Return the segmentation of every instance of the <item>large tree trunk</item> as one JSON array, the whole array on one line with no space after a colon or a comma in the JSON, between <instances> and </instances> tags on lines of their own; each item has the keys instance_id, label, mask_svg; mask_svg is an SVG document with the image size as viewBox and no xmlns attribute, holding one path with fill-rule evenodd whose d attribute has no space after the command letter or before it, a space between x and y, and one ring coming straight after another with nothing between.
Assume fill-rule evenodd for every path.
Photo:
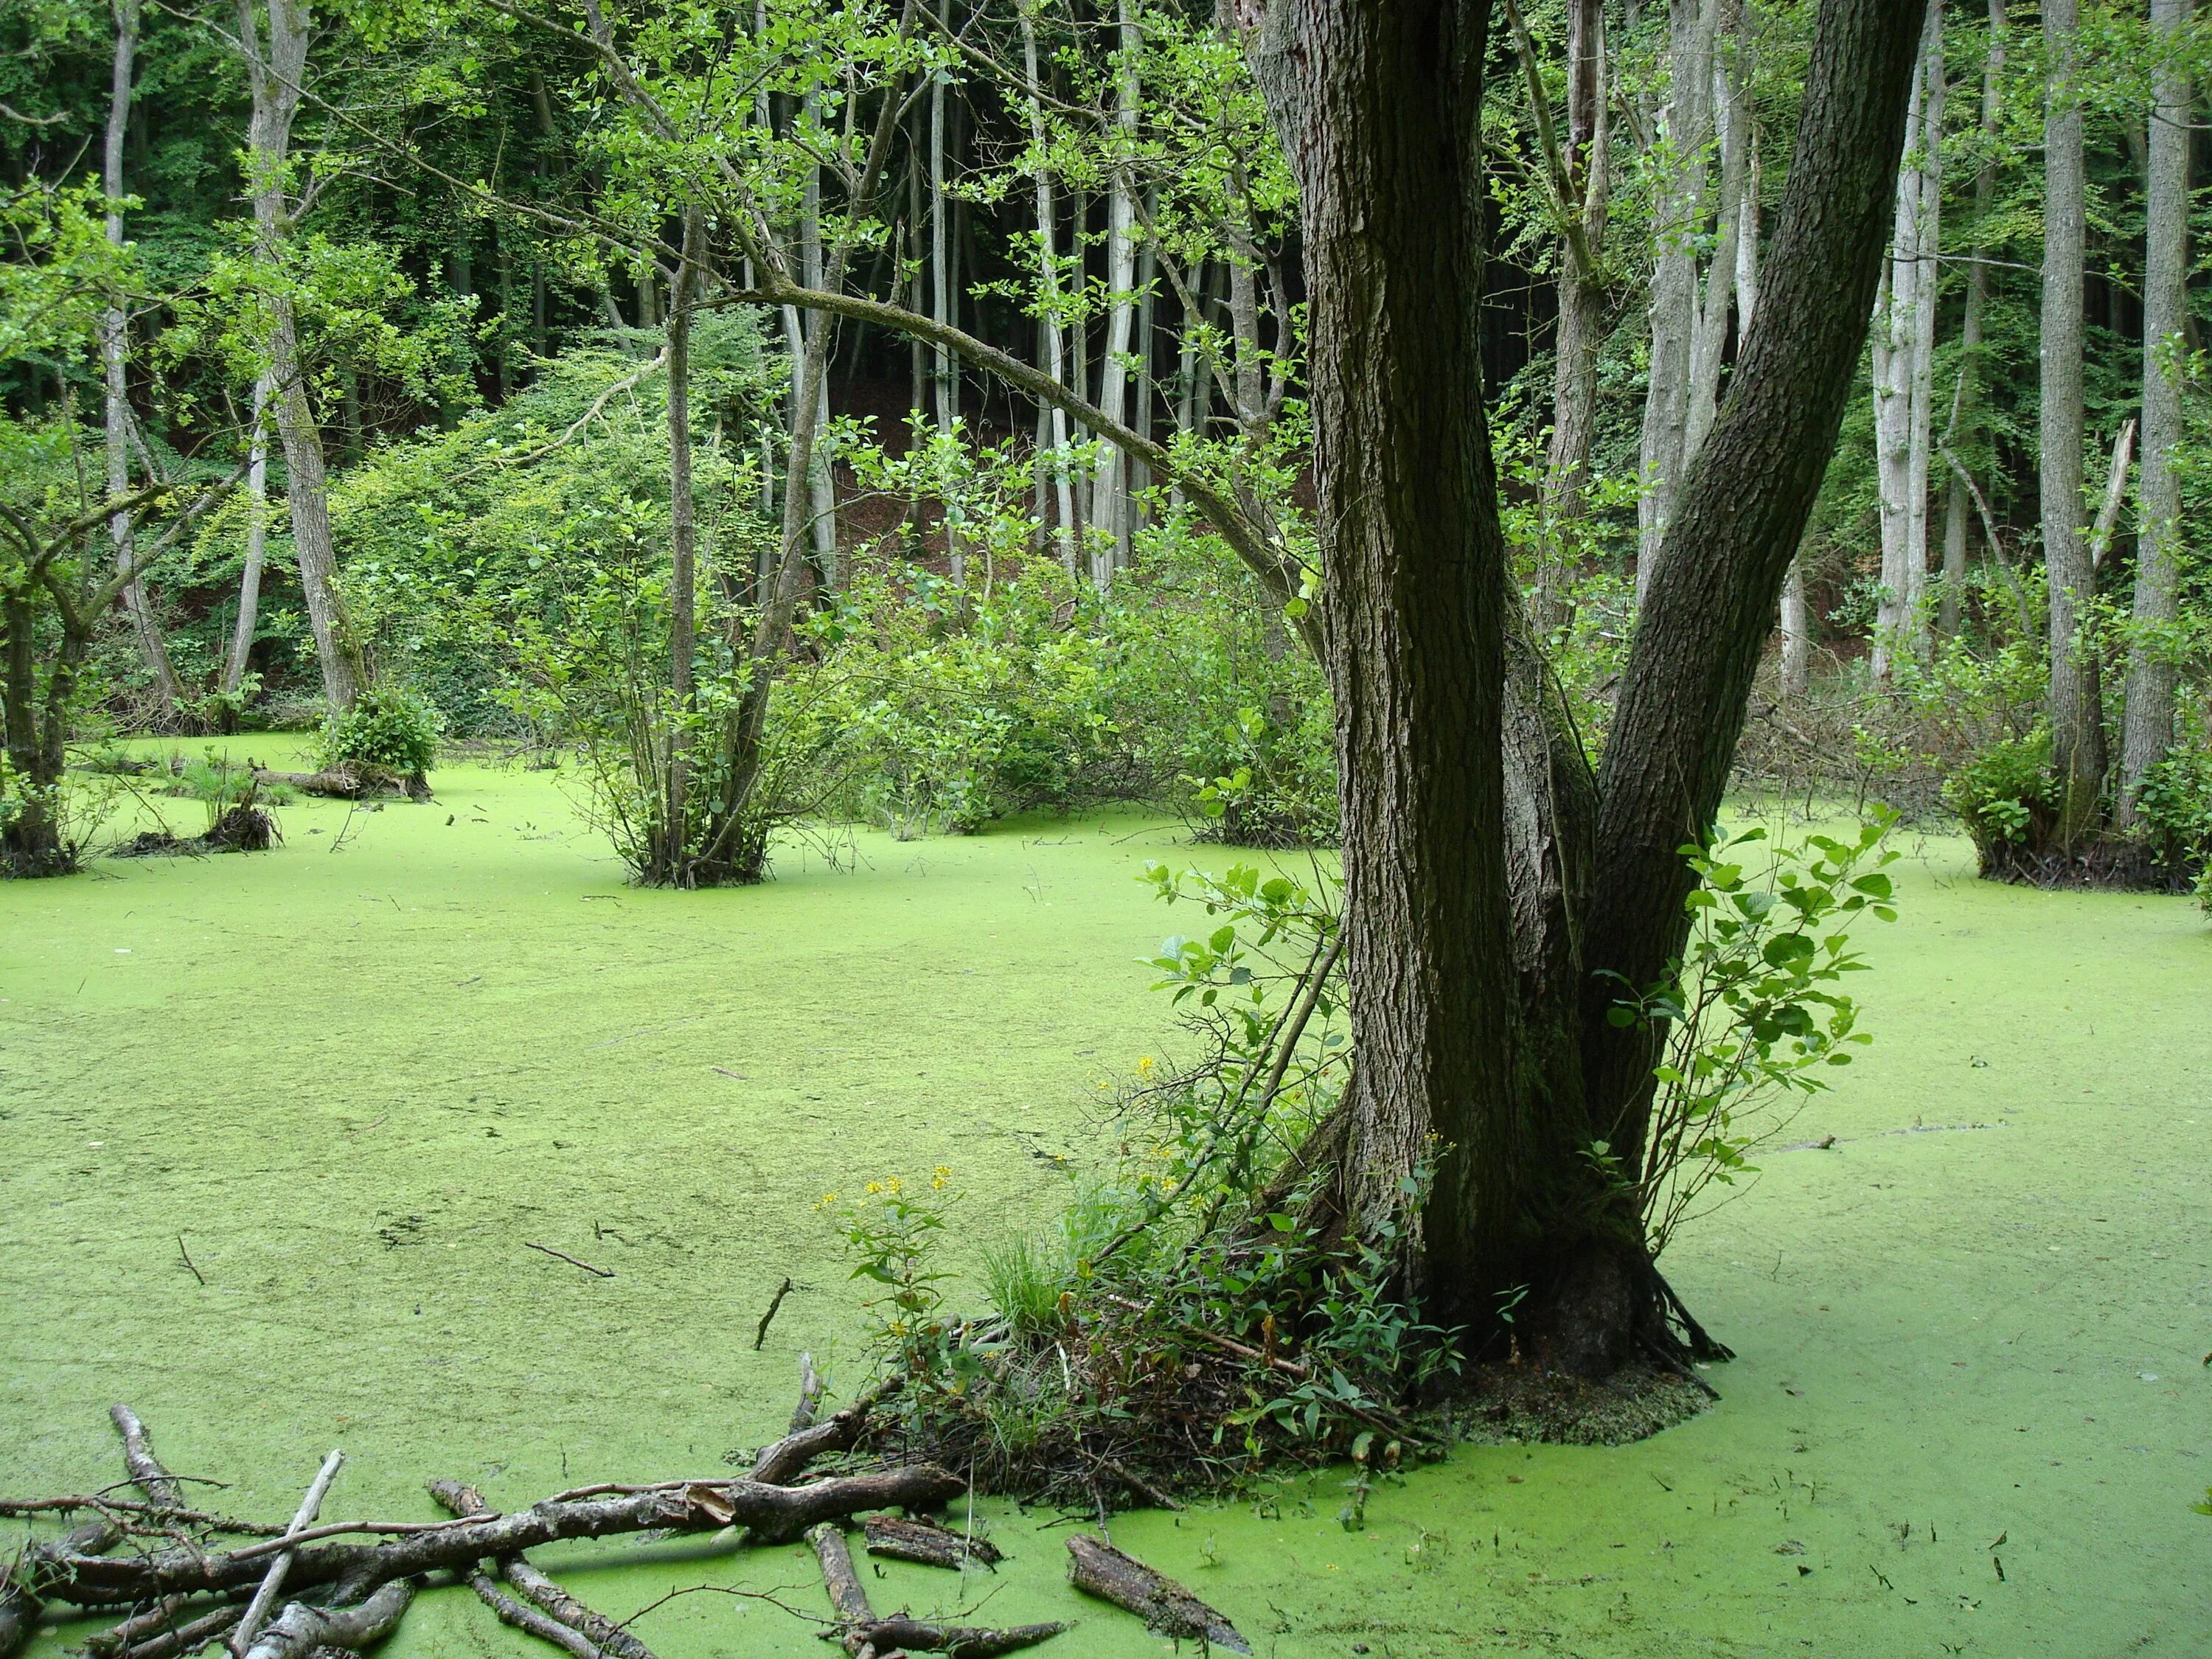
<instances>
[{"instance_id":1,"label":"large tree trunk","mask_svg":"<svg viewBox=\"0 0 2212 1659\"><path fill-rule=\"evenodd\" d=\"M2096 577L2080 519L2084 441L2083 341L2085 208L2083 116L2079 97L2077 55L2078 0L2045 0L2042 13L2051 77L2046 89L2045 236L2039 379L2041 518L2049 582L2050 717L2055 776L2061 793L2059 836L2069 843L2095 824L2107 764L2098 662L2083 633Z\"/></svg>"},{"instance_id":2,"label":"large tree trunk","mask_svg":"<svg viewBox=\"0 0 2212 1659\"><path fill-rule=\"evenodd\" d=\"M352 638L336 584L336 558L328 513L328 487L322 439L306 383L291 297L280 288L270 297L269 369L280 442L285 456L289 505L303 592L328 703L334 714L351 708L368 676L356 641ZM301 100L312 24L307 0L268 0L264 41L254 0L239 0L240 40L246 58L252 106L248 146L252 194L259 243L265 258L276 259L291 230L291 216L283 178L292 123Z\"/></svg>"},{"instance_id":3,"label":"large tree trunk","mask_svg":"<svg viewBox=\"0 0 2212 1659\"><path fill-rule=\"evenodd\" d=\"M1525 1199L1551 1179L1547 1161L1516 1133L1501 725L1507 570L1484 406L1480 350L1483 180L1478 150L1487 0L1273 0L1255 48L1255 64L1302 187L1321 523L1331 527L1325 565L1329 672L1337 694L1347 962L1356 1046L1352 1203L1370 1227L1402 1207L1399 1181L1434 1162L1435 1191L1409 1242L1440 1318L1489 1317L1488 1298L1523 1257Z\"/></svg>"},{"instance_id":4,"label":"large tree trunk","mask_svg":"<svg viewBox=\"0 0 2212 1659\"><path fill-rule=\"evenodd\" d=\"M2192 0L2152 0L2152 21L2165 55L2157 70L2148 140L2140 501L2133 617L2140 634L2131 653L2127 681L2118 804L2118 823L2131 828L2136 820L2136 794L2147 773L2162 759L2173 739L2177 673L2172 655L2158 636L2178 619L2182 482L2172 459L2184 436L2180 385L2188 315L2186 290L2191 94L2188 76L2179 60L2181 37L2189 26Z\"/></svg>"}]
</instances>

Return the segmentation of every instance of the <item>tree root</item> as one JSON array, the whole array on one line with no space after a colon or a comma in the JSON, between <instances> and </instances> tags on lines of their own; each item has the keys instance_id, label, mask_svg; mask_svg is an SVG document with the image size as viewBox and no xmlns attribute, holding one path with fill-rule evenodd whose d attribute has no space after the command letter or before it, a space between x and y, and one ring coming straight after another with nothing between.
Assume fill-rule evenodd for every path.
<instances>
[{"instance_id":1,"label":"tree root","mask_svg":"<svg viewBox=\"0 0 2212 1659\"><path fill-rule=\"evenodd\" d=\"M1100 1540L1079 1533L1066 1540L1071 1559L1070 1580L1077 1589L1114 1603L1145 1620L1148 1628L1176 1639L1195 1639L1249 1655L1251 1647L1229 1620L1178 1583Z\"/></svg>"}]
</instances>

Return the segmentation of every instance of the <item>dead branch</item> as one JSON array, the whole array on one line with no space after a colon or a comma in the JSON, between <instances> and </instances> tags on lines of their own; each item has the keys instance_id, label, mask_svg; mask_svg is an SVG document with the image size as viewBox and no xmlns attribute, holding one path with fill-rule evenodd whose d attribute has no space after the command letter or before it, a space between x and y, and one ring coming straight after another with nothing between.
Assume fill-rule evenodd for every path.
<instances>
[{"instance_id":1,"label":"dead branch","mask_svg":"<svg viewBox=\"0 0 2212 1659\"><path fill-rule=\"evenodd\" d=\"M182 1498L177 1483L152 1452L144 1425L129 1406L118 1402L111 1407L111 1419L124 1439L124 1462L131 1479L151 1502L173 1508L181 1506Z\"/></svg>"},{"instance_id":2,"label":"dead branch","mask_svg":"<svg viewBox=\"0 0 2212 1659\"><path fill-rule=\"evenodd\" d=\"M88 1510L117 1515L138 1516L150 1522L162 1522L249 1536L281 1537L285 1529L279 1525L244 1521L200 1510L95 1494L83 1494L39 1499L0 1499L0 1516L21 1516L52 1513L63 1514Z\"/></svg>"},{"instance_id":3,"label":"dead branch","mask_svg":"<svg viewBox=\"0 0 2212 1659\"><path fill-rule=\"evenodd\" d=\"M27 1645L43 1611L46 1582L64 1560L93 1560L121 1540L121 1529L105 1519L77 1528L60 1540L27 1547L14 1561L0 1568L0 1659L9 1659Z\"/></svg>"},{"instance_id":4,"label":"dead branch","mask_svg":"<svg viewBox=\"0 0 2212 1659\"><path fill-rule=\"evenodd\" d=\"M754 1349L757 1352L763 1348L769 1327L793 1287L793 1281L787 1275L773 1297L759 1323L757 1332Z\"/></svg>"},{"instance_id":5,"label":"dead branch","mask_svg":"<svg viewBox=\"0 0 2212 1659\"><path fill-rule=\"evenodd\" d=\"M788 1426L789 1432L796 1433L812 1425L816 1420L824 1385L813 1364L811 1352L804 1352L799 1358L801 1376L799 1395Z\"/></svg>"},{"instance_id":6,"label":"dead branch","mask_svg":"<svg viewBox=\"0 0 2212 1659\"><path fill-rule=\"evenodd\" d=\"M605 1269L581 1261L564 1252L542 1243L526 1241L526 1247L556 1258L601 1279L609 1279L616 1276L613 1270Z\"/></svg>"},{"instance_id":7,"label":"dead branch","mask_svg":"<svg viewBox=\"0 0 2212 1659\"><path fill-rule=\"evenodd\" d=\"M279 771L253 767L252 776L256 784L287 786L305 793L339 799L397 799L426 801L432 798L428 780L419 774L403 776L373 769L360 769L342 766L310 773Z\"/></svg>"},{"instance_id":8,"label":"dead branch","mask_svg":"<svg viewBox=\"0 0 2212 1659\"><path fill-rule=\"evenodd\" d=\"M179 1659L179 1656L193 1654L225 1638L239 1620L241 1609L234 1605L219 1606L181 1625L171 1623L174 1611L181 1610L181 1598L169 1598L151 1612L125 1622L88 1640L85 1652L97 1659Z\"/></svg>"},{"instance_id":9,"label":"dead branch","mask_svg":"<svg viewBox=\"0 0 2212 1659\"><path fill-rule=\"evenodd\" d=\"M481 1570L468 1573L465 1583L503 1623L551 1644L574 1656L576 1659L601 1659L601 1646L566 1624L507 1595Z\"/></svg>"},{"instance_id":10,"label":"dead branch","mask_svg":"<svg viewBox=\"0 0 2212 1659\"><path fill-rule=\"evenodd\" d=\"M993 1569L1002 1558L1001 1553L986 1540L967 1536L928 1521L886 1516L868 1516L862 1522L867 1553L875 1556L957 1570L971 1562Z\"/></svg>"},{"instance_id":11,"label":"dead branch","mask_svg":"<svg viewBox=\"0 0 2212 1659\"><path fill-rule=\"evenodd\" d=\"M356 1605L332 1611L297 1601L289 1604L246 1651L242 1659L306 1659L320 1649L334 1648L352 1651L364 1650L392 1631L413 1598L417 1585L410 1579L403 1578L386 1583Z\"/></svg>"},{"instance_id":12,"label":"dead branch","mask_svg":"<svg viewBox=\"0 0 2212 1659\"><path fill-rule=\"evenodd\" d=\"M1071 1559L1070 1580L1077 1589L1114 1603L1145 1620L1148 1628L1177 1639L1195 1638L1248 1655L1251 1648L1228 1620L1176 1583L1098 1539L1079 1533L1066 1540Z\"/></svg>"},{"instance_id":13,"label":"dead branch","mask_svg":"<svg viewBox=\"0 0 2212 1659\"><path fill-rule=\"evenodd\" d=\"M588 1501L549 1501L492 1519L400 1535L376 1544L336 1544L298 1551L286 1581L302 1589L347 1581L362 1590L404 1577L442 1570L460 1571L483 1559L501 1559L552 1542L654 1530L702 1532L742 1525L761 1542L787 1542L819 1522L884 1507L938 1508L965 1489L962 1479L930 1465L913 1465L825 1480L794 1488L757 1480L701 1481ZM125 1560L58 1547L40 1561L27 1586L33 1593L92 1607L151 1601L173 1594L222 1594L249 1586L260 1576L261 1559L182 1548Z\"/></svg>"},{"instance_id":14,"label":"dead branch","mask_svg":"<svg viewBox=\"0 0 2212 1659\"><path fill-rule=\"evenodd\" d=\"M889 1659L890 1650L879 1650L858 1632L878 1622L853 1562L841 1528L825 1522L809 1530L807 1539L821 1565L825 1587L842 1632L841 1641L853 1659Z\"/></svg>"},{"instance_id":15,"label":"dead branch","mask_svg":"<svg viewBox=\"0 0 2212 1659\"><path fill-rule=\"evenodd\" d=\"M763 1449L752 1472L751 1480L775 1484L792 1480L817 1456L852 1449L865 1429L870 1414L881 1401L898 1393L904 1380L895 1373L866 1391L824 1422L799 1428Z\"/></svg>"},{"instance_id":16,"label":"dead branch","mask_svg":"<svg viewBox=\"0 0 2212 1659\"><path fill-rule=\"evenodd\" d=\"M290 1542L313 1522L322 1501L343 1461L343 1452L334 1449L327 1456L301 1501L285 1537L270 1545L252 1546L234 1554L240 1561L275 1549L276 1553L228 1644L233 1653L246 1659L264 1617L281 1590L297 1554Z\"/></svg>"},{"instance_id":17,"label":"dead branch","mask_svg":"<svg viewBox=\"0 0 2212 1659\"><path fill-rule=\"evenodd\" d=\"M612 1659L654 1659L652 1653L641 1640L573 1596L519 1553L499 1559L496 1564L502 1577L534 1607L589 1644L589 1654L611 1656ZM428 1487L435 1499L459 1516L472 1518L492 1514L475 1487L454 1481L433 1481ZM471 1586L498 1613L500 1609L471 1577Z\"/></svg>"}]
</instances>

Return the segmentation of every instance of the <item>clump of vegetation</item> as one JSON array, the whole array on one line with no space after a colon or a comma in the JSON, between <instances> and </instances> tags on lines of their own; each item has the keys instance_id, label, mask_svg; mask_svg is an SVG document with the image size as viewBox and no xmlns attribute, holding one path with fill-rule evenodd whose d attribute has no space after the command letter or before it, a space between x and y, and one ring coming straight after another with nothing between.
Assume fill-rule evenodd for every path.
<instances>
[{"instance_id":1,"label":"clump of vegetation","mask_svg":"<svg viewBox=\"0 0 2212 1659\"><path fill-rule=\"evenodd\" d=\"M363 691L351 708L331 716L323 727L316 750L317 764L325 770L349 773L368 780L420 787L435 761L442 729L438 712L427 698L404 686L381 683Z\"/></svg>"}]
</instances>

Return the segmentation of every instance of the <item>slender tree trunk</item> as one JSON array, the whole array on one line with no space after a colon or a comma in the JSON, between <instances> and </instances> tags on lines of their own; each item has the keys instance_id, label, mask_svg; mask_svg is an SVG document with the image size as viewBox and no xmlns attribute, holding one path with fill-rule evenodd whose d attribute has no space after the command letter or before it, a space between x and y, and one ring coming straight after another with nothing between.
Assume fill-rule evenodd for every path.
<instances>
[{"instance_id":1,"label":"slender tree trunk","mask_svg":"<svg viewBox=\"0 0 2212 1659\"><path fill-rule=\"evenodd\" d=\"M1608 300L1601 259L1609 210L1610 146L1607 115L1607 50L1602 0L1571 0L1568 12L1567 123L1563 157L1567 185L1577 199L1560 205L1579 219L1580 245L1565 236L1559 251L1553 422L1547 458L1545 517L1547 527L1539 578L1543 626L1548 630L1564 620L1570 556L1567 527L1583 520L1597 413L1598 363L1606 332Z\"/></svg>"},{"instance_id":2,"label":"slender tree trunk","mask_svg":"<svg viewBox=\"0 0 2212 1659\"><path fill-rule=\"evenodd\" d=\"M1025 101L1031 148L1039 268L1040 325L1046 371L1056 384L1066 385L1060 294L1055 210L1042 102L1036 90L1041 84L1035 3L1025 0L1018 8L1022 34L1027 83L1031 89ZM1068 440L1067 416L1060 408L1042 406L1049 459L1041 457L1040 466L1049 471L1058 510L1055 534L1062 562L1071 579L1078 575L1073 487L1066 459ZM1040 483L1040 518L1045 515Z\"/></svg>"},{"instance_id":3,"label":"slender tree trunk","mask_svg":"<svg viewBox=\"0 0 2212 1659\"><path fill-rule=\"evenodd\" d=\"M1871 668L1877 681L1887 681L1895 652L1912 648L1926 564L1926 489L1935 294L1936 215L1942 102L1940 7L1931 9L1915 69L1914 95L1907 117L1905 164L1898 176L1893 227L1882 291L1876 302L1872 353L1883 583Z\"/></svg>"},{"instance_id":4,"label":"slender tree trunk","mask_svg":"<svg viewBox=\"0 0 2212 1659\"><path fill-rule=\"evenodd\" d=\"M672 290L665 344L670 490L670 712L665 770L665 789L657 879L684 887L690 884L690 792L693 721L696 712L695 660L696 651L696 520L690 410L690 345L700 261L704 252L704 211L695 204L685 210L681 254Z\"/></svg>"},{"instance_id":5,"label":"slender tree trunk","mask_svg":"<svg viewBox=\"0 0 2212 1659\"><path fill-rule=\"evenodd\" d=\"M2172 458L2184 439L2180 380L2186 343L2191 87L2179 55L2191 22L2191 0L2152 0L2152 23L2162 56L2155 73L2148 138L2142 434L2138 535L2133 613L2137 635L2130 652L2120 759L2118 817L2122 828L2133 828L2137 819L2136 795L2148 772L2162 760L2173 740L2178 673L2162 635L2178 619L2181 531L2181 479Z\"/></svg>"},{"instance_id":6,"label":"slender tree trunk","mask_svg":"<svg viewBox=\"0 0 2212 1659\"><path fill-rule=\"evenodd\" d=\"M1684 473L1693 465L1717 413L1741 245L1743 204L1747 179L1750 118L1746 8L1740 0L1722 0L1717 33L1727 38L1724 47L1717 40L1711 77L1711 96L1719 159L1718 204L1714 247L1707 263L1701 302L1694 308L1680 467Z\"/></svg>"},{"instance_id":7,"label":"slender tree trunk","mask_svg":"<svg viewBox=\"0 0 2212 1659\"><path fill-rule=\"evenodd\" d=\"M2085 624L2094 592L2094 573L2080 520L2084 443L2083 343L2085 206L2083 118L2078 84L2078 0L2045 0L2042 10L2051 77L2046 91L2045 226L2039 398L2041 514L2049 585L2050 711L2055 775L2061 793L2059 834L2069 844L2095 824L2107 765L2098 660Z\"/></svg>"},{"instance_id":8,"label":"slender tree trunk","mask_svg":"<svg viewBox=\"0 0 2212 1659\"><path fill-rule=\"evenodd\" d=\"M1996 204L1997 150L2001 141L2007 0L1990 0L1980 118L1980 153L1974 183L1974 236L1960 337L1960 370L1947 441L1954 451L1979 398L1985 318L1990 289L1987 228ZM1965 481L1953 471L1947 484L1943 539L1943 589L1939 601L1938 629L1946 638L1955 635L1960 629L1967 573L1968 517L1972 509Z\"/></svg>"},{"instance_id":9,"label":"slender tree trunk","mask_svg":"<svg viewBox=\"0 0 2212 1659\"><path fill-rule=\"evenodd\" d=\"M838 533L835 480L828 460L817 446L809 471L810 522L814 568L823 589L835 588L838 580ZM802 270L808 287L820 288L824 274L821 222L822 191L820 168L809 168L803 205L800 234ZM829 380L825 373L821 383L816 416L817 430L830 423ZM805 103L810 118L817 112L817 96L810 92Z\"/></svg>"},{"instance_id":10,"label":"slender tree trunk","mask_svg":"<svg viewBox=\"0 0 2212 1659\"><path fill-rule=\"evenodd\" d=\"M320 430L309 398L290 295L280 289L270 297L269 373L279 439L286 460L288 503L303 591L328 705L334 714L350 710L368 676L349 629L336 581L336 557L329 520L327 477ZM246 52L252 107L248 148L252 199L262 257L275 262L291 233L291 219L284 179L291 125L301 94L312 26L307 0L268 0L265 43L253 0L240 0L240 41Z\"/></svg>"},{"instance_id":11,"label":"slender tree trunk","mask_svg":"<svg viewBox=\"0 0 2212 1659\"><path fill-rule=\"evenodd\" d=\"M1108 319L1097 405L1113 421L1125 421L1127 406L1128 364L1135 314L1136 252L1135 209L1130 173L1139 115L1139 56L1142 40L1130 0L1118 0L1118 38L1115 114L1109 142L1120 155L1112 165L1108 207ZM1097 534L1094 554L1094 579L1103 591L1109 585L1115 568L1125 559L1127 537L1125 466L1119 449L1101 446L1091 483L1090 520Z\"/></svg>"},{"instance_id":12,"label":"slender tree trunk","mask_svg":"<svg viewBox=\"0 0 2212 1659\"><path fill-rule=\"evenodd\" d=\"M1806 586L1802 561L1793 557L1785 581L1781 601L1781 678L1784 699L1792 704L1802 702L1809 691L1812 643Z\"/></svg>"},{"instance_id":13,"label":"slender tree trunk","mask_svg":"<svg viewBox=\"0 0 2212 1659\"><path fill-rule=\"evenodd\" d=\"M103 188L109 200L105 232L110 246L119 249L125 240L123 212L125 143L131 118L134 61L140 26L139 0L112 0L114 33L111 100L105 138ZM127 399L128 319L119 295L103 311L99 331L105 383L105 454L106 489L112 499L129 491L130 411ZM173 721L182 715L183 690L167 652L145 581L142 576L127 583L122 597L142 654L162 705L163 717ZM125 510L112 516L108 527L116 568L128 571L133 561L134 514Z\"/></svg>"},{"instance_id":14,"label":"slender tree trunk","mask_svg":"<svg viewBox=\"0 0 2212 1659\"><path fill-rule=\"evenodd\" d=\"M257 378L252 394L252 422L247 480L248 516L246 551L241 573L237 614L221 687L227 696L235 696L242 687L258 627L259 599L264 565L267 507L267 424L271 382L266 372Z\"/></svg>"},{"instance_id":15,"label":"slender tree trunk","mask_svg":"<svg viewBox=\"0 0 2212 1659\"><path fill-rule=\"evenodd\" d=\"M1669 90L1661 118L1667 152L1660 160L1654 214L1654 252L1649 303L1651 352L1639 459L1644 493L1640 501L1637 592L1640 600L1648 587L1683 475L1691 390L1692 352L1698 312L1697 236L1702 227L1709 173L1711 77L1719 0L1671 0Z\"/></svg>"}]
</instances>

